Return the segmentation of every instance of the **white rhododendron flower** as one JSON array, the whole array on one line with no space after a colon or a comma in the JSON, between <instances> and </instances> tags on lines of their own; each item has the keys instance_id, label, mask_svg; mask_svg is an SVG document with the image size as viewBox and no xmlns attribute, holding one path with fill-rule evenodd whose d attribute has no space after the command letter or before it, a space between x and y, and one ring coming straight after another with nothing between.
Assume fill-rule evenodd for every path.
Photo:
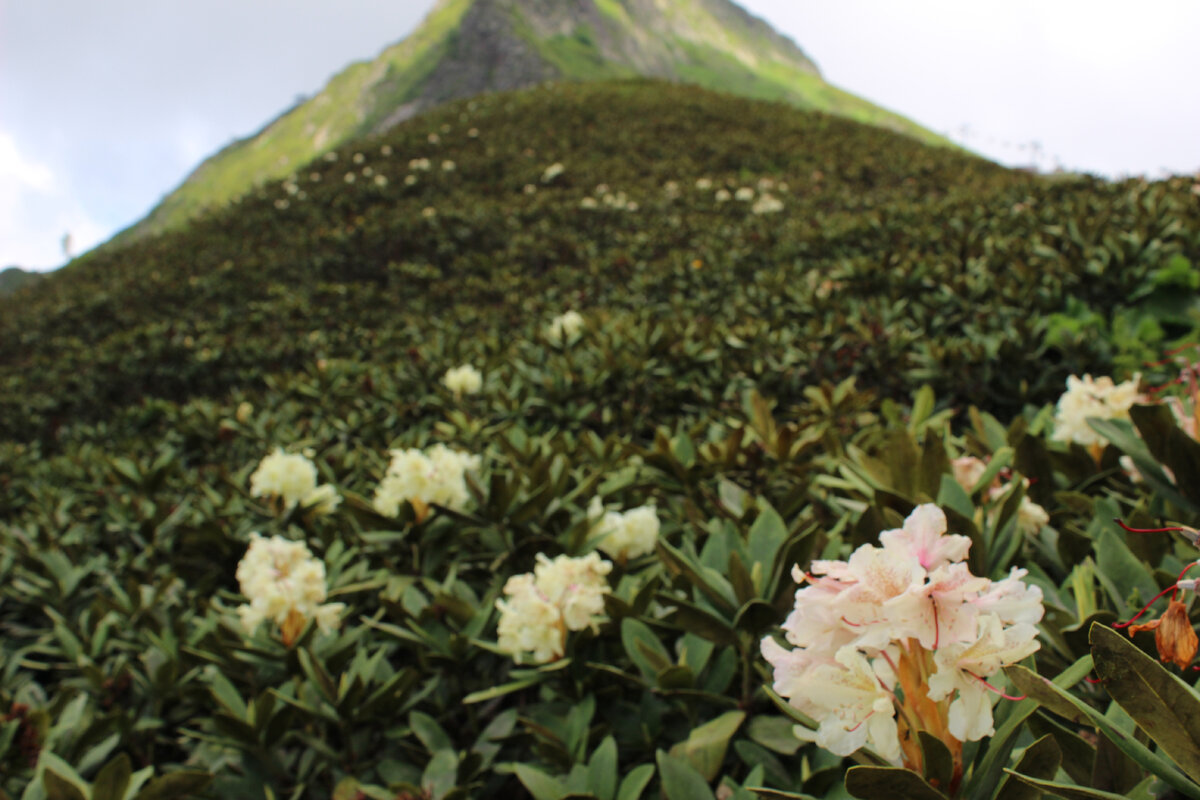
<instances>
[{"instance_id":1,"label":"white rhododendron flower","mask_svg":"<svg viewBox=\"0 0 1200 800\"><path fill-rule=\"evenodd\" d=\"M711 179L707 178L698 178L695 183L695 187L697 190L706 191L711 189L713 184Z\"/></svg>"},{"instance_id":2,"label":"white rhododendron flower","mask_svg":"<svg viewBox=\"0 0 1200 800\"><path fill-rule=\"evenodd\" d=\"M748 202L754 199L755 193L753 188L747 187L742 187L737 189L733 196L735 200L743 202Z\"/></svg>"},{"instance_id":3,"label":"white rhododendron flower","mask_svg":"<svg viewBox=\"0 0 1200 800\"><path fill-rule=\"evenodd\" d=\"M280 536L265 539L257 533L252 533L250 546L237 568L236 576L242 593L250 603L237 608L238 613L247 632L252 633L263 620L269 620L280 626L285 644L290 645L309 620L315 620L322 631L328 632L338 628L340 612L346 607L341 603L323 604L326 597L325 566L315 558L303 543L290 541Z\"/></svg>"},{"instance_id":4,"label":"white rhododendron flower","mask_svg":"<svg viewBox=\"0 0 1200 800\"><path fill-rule=\"evenodd\" d=\"M581 334L585 324L582 315L572 309L556 317L547 325L544 331L544 335L548 342L556 346L571 342Z\"/></svg>"},{"instance_id":5,"label":"white rhododendron flower","mask_svg":"<svg viewBox=\"0 0 1200 800\"><path fill-rule=\"evenodd\" d=\"M557 162L546 167L541 177L541 182L545 184L551 183L565 171L564 165Z\"/></svg>"},{"instance_id":6,"label":"white rhododendron flower","mask_svg":"<svg viewBox=\"0 0 1200 800\"><path fill-rule=\"evenodd\" d=\"M478 393L482 387L482 375L476 368L469 364L465 364L449 369L445 374L443 381L444 385L457 396Z\"/></svg>"},{"instance_id":7,"label":"white rhododendron flower","mask_svg":"<svg viewBox=\"0 0 1200 800\"><path fill-rule=\"evenodd\" d=\"M754 203L751 209L754 214L761 215L781 212L784 207L782 202L777 198L770 194L762 194Z\"/></svg>"},{"instance_id":8,"label":"white rhododendron flower","mask_svg":"<svg viewBox=\"0 0 1200 800\"><path fill-rule=\"evenodd\" d=\"M441 165L441 169L445 172L454 172L457 168L456 162L449 160L444 160Z\"/></svg>"},{"instance_id":9,"label":"white rhododendron flower","mask_svg":"<svg viewBox=\"0 0 1200 800\"><path fill-rule=\"evenodd\" d=\"M599 205L598 201L594 197L586 196L580 200L580 208L584 209L593 210L597 209Z\"/></svg>"},{"instance_id":10,"label":"white rhododendron flower","mask_svg":"<svg viewBox=\"0 0 1200 800\"><path fill-rule=\"evenodd\" d=\"M1016 569L1000 582L973 575L966 563L970 539L947 533L947 520L940 508L928 503L915 508L899 529L882 532L879 545L863 544L845 561L814 561L807 574L796 568L792 576L803 585L796 593L794 608L782 626L789 649L768 636L762 643L763 656L773 666L774 690L819 724L815 731L797 727L796 735L844 756L865 745L890 762L919 769L923 758L917 734L923 730L942 739L956 760L961 759L962 742L981 739L993 732L993 684L1003 667L1017 662L1039 649L1036 626L1043 614L1041 589L1020 580L1026 572Z\"/></svg>"},{"instance_id":11,"label":"white rhododendron flower","mask_svg":"<svg viewBox=\"0 0 1200 800\"><path fill-rule=\"evenodd\" d=\"M373 506L382 516L396 517L403 502L408 501L414 508L419 520L428 514L428 506L435 504L453 510L463 510L470 499L465 477L466 473L479 469L481 457L453 451L440 443L423 452L416 448L391 451L392 459L384 477L376 490Z\"/></svg>"},{"instance_id":12,"label":"white rhododendron flower","mask_svg":"<svg viewBox=\"0 0 1200 800\"><path fill-rule=\"evenodd\" d=\"M653 552L659 535L660 523L656 508L650 504L621 513L613 511L605 512L597 496L589 509L589 518L593 523L588 537L595 540L597 548L609 556L621 562Z\"/></svg>"},{"instance_id":13,"label":"white rhododendron flower","mask_svg":"<svg viewBox=\"0 0 1200 800\"><path fill-rule=\"evenodd\" d=\"M715 193L714 198L717 203L722 203L730 201L732 197L731 193L726 189L720 189Z\"/></svg>"},{"instance_id":14,"label":"white rhododendron flower","mask_svg":"<svg viewBox=\"0 0 1200 800\"><path fill-rule=\"evenodd\" d=\"M1137 388L1140 376L1135 375L1131 380L1116 385L1107 375L1095 380L1088 374L1081 379L1073 375L1067 378L1067 390L1059 399L1056 410L1053 440L1073 442L1089 447L1103 447L1107 442L1086 423L1087 418L1114 419L1129 419L1129 408L1140 399Z\"/></svg>"},{"instance_id":15,"label":"white rhododendron flower","mask_svg":"<svg viewBox=\"0 0 1200 800\"><path fill-rule=\"evenodd\" d=\"M565 651L566 632L594 628L603 620L604 596L611 591L606 579L613 566L593 552L582 558L573 558L563 555L551 560L544 554L538 554L534 572L511 577L504 586L505 599L496 600L496 607L500 612L498 627L498 647L513 656L517 663L528 661L542 663L562 657Z\"/></svg>"},{"instance_id":16,"label":"white rhododendron flower","mask_svg":"<svg viewBox=\"0 0 1200 800\"><path fill-rule=\"evenodd\" d=\"M250 477L250 496L255 497L264 497L277 501L285 509L298 505L306 506L313 512L319 514L332 513L341 502L341 497L332 485L317 486L317 469L311 460L300 454L288 454L278 447L274 452L264 458Z\"/></svg>"},{"instance_id":17,"label":"white rhododendron flower","mask_svg":"<svg viewBox=\"0 0 1200 800\"><path fill-rule=\"evenodd\" d=\"M429 171L431 168L431 161L427 158L417 158L410 160L408 166L411 171Z\"/></svg>"}]
</instances>

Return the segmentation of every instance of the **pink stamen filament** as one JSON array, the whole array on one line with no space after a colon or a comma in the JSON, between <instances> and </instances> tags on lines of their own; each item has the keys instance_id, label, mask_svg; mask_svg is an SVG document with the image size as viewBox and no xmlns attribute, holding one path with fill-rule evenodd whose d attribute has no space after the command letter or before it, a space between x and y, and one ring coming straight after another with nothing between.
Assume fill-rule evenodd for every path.
<instances>
[{"instance_id":1,"label":"pink stamen filament","mask_svg":"<svg viewBox=\"0 0 1200 800\"><path fill-rule=\"evenodd\" d=\"M1114 518L1114 521L1123 529L1128 532L1139 533L1154 533L1173 532L1190 530L1188 528L1181 526L1168 527L1145 529L1141 529L1133 528L1127 525L1119 518Z\"/></svg>"},{"instance_id":2,"label":"pink stamen filament","mask_svg":"<svg viewBox=\"0 0 1200 800\"><path fill-rule=\"evenodd\" d=\"M1026 699L1027 695L1015 696L1009 695L992 685L983 678L973 673L968 672L969 675L977 680L985 686L986 688L1004 699L1018 701Z\"/></svg>"},{"instance_id":3,"label":"pink stamen filament","mask_svg":"<svg viewBox=\"0 0 1200 800\"><path fill-rule=\"evenodd\" d=\"M933 613L935 629L935 635L934 650L938 649L940 638L940 629L938 617L938 605L936 599L932 600L933 606Z\"/></svg>"},{"instance_id":4,"label":"pink stamen filament","mask_svg":"<svg viewBox=\"0 0 1200 800\"><path fill-rule=\"evenodd\" d=\"M1160 592L1145 605L1136 615L1126 622L1120 622L1112 624L1114 628L1125 628L1133 624L1139 618L1148 611L1154 603L1168 593L1174 593L1178 588L1173 584Z\"/></svg>"},{"instance_id":5,"label":"pink stamen filament","mask_svg":"<svg viewBox=\"0 0 1200 800\"><path fill-rule=\"evenodd\" d=\"M864 719L850 728L844 729L848 732L852 732L856 730L860 727L876 712L873 709Z\"/></svg>"}]
</instances>

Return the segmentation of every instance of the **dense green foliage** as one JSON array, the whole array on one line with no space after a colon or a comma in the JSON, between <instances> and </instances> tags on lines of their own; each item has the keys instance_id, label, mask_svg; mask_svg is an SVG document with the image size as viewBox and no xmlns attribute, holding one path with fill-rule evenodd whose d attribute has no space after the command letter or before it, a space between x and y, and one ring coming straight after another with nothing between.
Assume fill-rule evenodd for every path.
<instances>
[{"instance_id":1,"label":"dense green foliage","mask_svg":"<svg viewBox=\"0 0 1200 800\"><path fill-rule=\"evenodd\" d=\"M0 797L338 797L593 796L601 799L751 797L747 786L835 799L901 785L893 774L858 770L791 735L792 716L767 693L772 678L757 649L793 604L792 565L845 556L926 501L944 507L953 531L972 537L971 570L996 579L1021 565L1046 597L1040 652L1024 666L1059 683L1012 671L1031 699L996 706L997 737L966 747L966 797L1036 797L1048 782L1148 798L1156 776L1188 797L1200 797L1191 735L1128 736L1162 692L1177 706L1189 695L1090 624L1128 618L1197 556L1183 540L1127 534L1111 520L1200 522L1200 449L1158 405L1102 427L1112 445L1099 454L1051 439L1053 403L1070 373L1127 373L1193 330L1189 296L1200 260L1200 214L1190 181L1112 184L1088 178L1041 179L832 117L670 86L636 83L554 87L456 104L344 149L184 230L95 255L0 301ZM615 566L603 625L570 635L565 659L521 666L496 649L496 602L508 577L531 570L536 556L589 552L587 507L595 496L622 510L654 502L663 526L656 551ZM270 623L248 636L239 623L237 567L254 531L305 542L326 565L331 599L348 605L335 635L309 628L287 645ZM440 443L484 456L466 510L381 517L369 502L393 449ZM321 476L347 498L336 514L276 513L249 492L249 474L274 447L311 452ZM995 495L955 483L949 460L969 453L1035 481ZM465 362L483 370L483 391L458 399L440 383L445 370ZM551 345L542 330L566 308L585 317L579 340ZM1023 532L1017 513L1026 492L1050 513L1049 524ZM755 186L755 201L717 201L715 191ZM1113 689L1082 682L1093 658ZM782 211L753 213L764 192L782 201ZM1144 479L1135 483L1117 461L1129 453ZM1172 378L1172 364L1147 370L1149 380ZM913 773L912 798L935 791Z\"/></svg>"}]
</instances>

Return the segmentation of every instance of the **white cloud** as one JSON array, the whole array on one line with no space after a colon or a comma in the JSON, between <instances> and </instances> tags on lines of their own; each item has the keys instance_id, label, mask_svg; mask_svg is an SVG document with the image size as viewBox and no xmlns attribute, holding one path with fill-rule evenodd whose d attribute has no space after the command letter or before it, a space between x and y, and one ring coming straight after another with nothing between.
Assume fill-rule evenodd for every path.
<instances>
[{"instance_id":1,"label":"white cloud","mask_svg":"<svg viewBox=\"0 0 1200 800\"><path fill-rule=\"evenodd\" d=\"M66 186L52 167L26 154L12 135L0 129L0 268L14 265L29 269L43 270L55 268L64 262L63 235L70 233L72 254L77 255L105 240L113 232L94 220L77 200L72 199Z\"/></svg>"}]
</instances>

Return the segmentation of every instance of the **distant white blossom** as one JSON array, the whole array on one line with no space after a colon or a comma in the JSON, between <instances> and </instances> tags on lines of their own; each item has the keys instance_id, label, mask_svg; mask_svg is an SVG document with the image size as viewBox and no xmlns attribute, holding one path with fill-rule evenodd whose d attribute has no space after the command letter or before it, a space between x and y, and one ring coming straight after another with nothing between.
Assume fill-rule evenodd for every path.
<instances>
[{"instance_id":1,"label":"distant white blossom","mask_svg":"<svg viewBox=\"0 0 1200 800\"><path fill-rule=\"evenodd\" d=\"M727 189L721 188L715 193L714 198L717 203L724 203L729 201L733 198L731 194Z\"/></svg>"},{"instance_id":2,"label":"distant white blossom","mask_svg":"<svg viewBox=\"0 0 1200 800\"><path fill-rule=\"evenodd\" d=\"M556 162L545 168L541 177L542 184L548 184L552 182L566 171L564 165Z\"/></svg>"},{"instance_id":3,"label":"distant white blossom","mask_svg":"<svg viewBox=\"0 0 1200 800\"><path fill-rule=\"evenodd\" d=\"M741 202L749 202L754 199L755 194L754 189L747 187L741 187L734 193L734 199Z\"/></svg>"},{"instance_id":4,"label":"distant white blossom","mask_svg":"<svg viewBox=\"0 0 1200 800\"><path fill-rule=\"evenodd\" d=\"M1067 378L1067 390L1059 399L1056 410L1053 439L1081 444L1086 447L1101 447L1108 443L1086 423L1087 418L1112 419L1129 419L1129 408L1139 400L1138 386L1139 376L1120 384L1115 384L1111 378L1106 376L1095 380L1088 374L1081 379L1073 375Z\"/></svg>"},{"instance_id":5,"label":"distant white blossom","mask_svg":"<svg viewBox=\"0 0 1200 800\"><path fill-rule=\"evenodd\" d=\"M376 511L385 517L396 517L399 513L400 505L407 501L413 506L419 519L428 514L428 506L435 504L453 510L463 510L471 498L466 483L466 474L478 469L481 463L480 456L456 452L439 443L425 451L413 448L391 451L391 461L383 479L377 488L373 504Z\"/></svg>"},{"instance_id":6,"label":"distant white blossom","mask_svg":"<svg viewBox=\"0 0 1200 800\"><path fill-rule=\"evenodd\" d=\"M574 341L582 332L585 325L584 318L576 311L570 310L554 318L545 328L544 335L548 342L557 346Z\"/></svg>"},{"instance_id":7,"label":"distant white blossom","mask_svg":"<svg viewBox=\"0 0 1200 800\"><path fill-rule=\"evenodd\" d=\"M263 458L259 465L250 477L250 493L252 497L266 497L278 501L284 510L300 504L316 514L332 513L340 502L336 489L329 484L318 487L316 466L302 454L288 454L278 447L274 452Z\"/></svg>"},{"instance_id":8,"label":"distant white blossom","mask_svg":"<svg viewBox=\"0 0 1200 800\"><path fill-rule=\"evenodd\" d=\"M596 541L596 548L620 562L653 552L659 536L660 524L656 508L650 504L623 512L605 511L599 498L595 497L589 509L589 518L592 522L589 539Z\"/></svg>"},{"instance_id":9,"label":"distant white blossom","mask_svg":"<svg viewBox=\"0 0 1200 800\"><path fill-rule=\"evenodd\" d=\"M695 185L696 190L705 191L711 190L713 183L710 178L703 177L696 180Z\"/></svg>"},{"instance_id":10,"label":"distant white blossom","mask_svg":"<svg viewBox=\"0 0 1200 800\"><path fill-rule=\"evenodd\" d=\"M449 369L445 374L443 381L444 385L457 396L478 393L482 387L482 375L475 367L469 364L465 364Z\"/></svg>"},{"instance_id":11,"label":"distant white blossom","mask_svg":"<svg viewBox=\"0 0 1200 800\"><path fill-rule=\"evenodd\" d=\"M782 202L777 198L770 194L762 194L754 203L751 210L753 214L761 215L781 212L784 207Z\"/></svg>"},{"instance_id":12,"label":"distant white blossom","mask_svg":"<svg viewBox=\"0 0 1200 800\"><path fill-rule=\"evenodd\" d=\"M606 579L613 566L594 552L580 558L561 556L551 560L544 554L538 554L534 572L511 577L504 586L505 599L496 600L496 608L501 612L497 629L499 649L511 654L516 662L544 663L559 658L564 654L567 631L578 631L587 628L595 629L603 619L605 595L612 592Z\"/></svg>"},{"instance_id":13,"label":"distant white blossom","mask_svg":"<svg viewBox=\"0 0 1200 800\"><path fill-rule=\"evenodd\" d=\"M314 558L304 543L290 541L280 536L265 539L257 533L252 533L249 548L237 568L236 575L241 592L249 602L237 609L245 630L251 634L263 620L269 620L280 626L284 643L290 646L309 620L315 620L322 632L330 632L338 628L340 615L345 606L341 603L323 604L327 595L324 563Z\"/></svg>"},{"instance_id":14,"label":"distant white blossom","mask_svg":"<svg viewBox=\"0 0 1200 800\"><path fill-rule=\"evenodd\" d=\"M444 160L441 165L442 171L447 172L454 172L457 168L456 162L452 160Z\"/></svg>"}]
</instances>

